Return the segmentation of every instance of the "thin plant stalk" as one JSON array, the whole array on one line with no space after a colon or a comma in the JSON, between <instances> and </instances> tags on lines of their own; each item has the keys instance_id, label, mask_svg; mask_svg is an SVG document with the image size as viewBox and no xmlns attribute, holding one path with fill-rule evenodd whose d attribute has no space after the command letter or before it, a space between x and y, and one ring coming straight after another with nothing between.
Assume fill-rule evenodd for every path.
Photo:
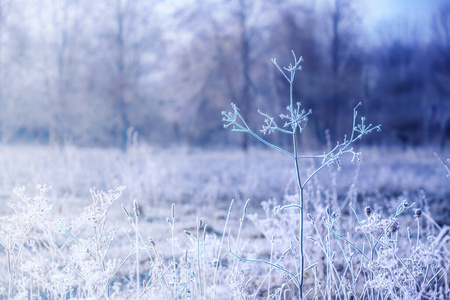
<instances>
[{"instance_id":1,"label":"thin plant stalk","mask_svg":"<svg viewBox=\"0 0 450 300\"><path fill-rule=\"evenodd\" d=\"M222 248L223 241L225 236L226 229L228 225L228 222L231 214L231 210L234 202L234 199L233 199L230 204L226 220L225 221L224 229L222 235L221 239L217 256L213 280L213 292L212 299L215 299L216 284L217 272L219 267L220 261L220 256Z\"/></svg>"},{"instance_id":2,"label":"thin plant stalk","mask_svg":"<svg viewBox=\"0 0 450 300\"><path fill-rule=\"evenodd\" d=\"M200 248L200 228L202 224L202 220L197 217L196 222L197 227L196 229L197 233L196 237L197 263L197 268L198 284L198 288L200 295L200 299L203 299L202 278L201 273Z\"/></svg>"},{"instance_id":3,"label":"thin plant stalk","mask_svg":"<svg viewBox=\"0 0 450 300\"><path fill-rule=\"evenodd\" d=\"M271 246L269 262L272 263L273 257L274 240L274 236L272 234L271 242ZM269 271L268 277L269 275L268 279L268 283L267 292L268 290L267 294L270 295L271 283L271 279L270 275L271 275Z\"/></svg>"},{"instance_id":4,"label":"thin plant stalk","mask_svg":"<svg viewBox=\"0 0 450 300\"><path fill-rule=\"evenodd\" d=\"M137 200L134 200L133 205L134 203L135 223L135 232L136 262L136 292L137 298L139 298L140 292L140 273L139 252L139 230L138 232L139 224L139 208L137 202Z\"/></svg>"},{"instance_id":5,"label":"thin plant stalk","mask_svg":"<svg viewBox=\"0 0 450 300\"><path fill-rule=\"evenodd\" d=\"M250 200L249 198L245 203L243 211L242 216L239 221L239 227L235 245L235 253L238 253L240 237L241 237L242 228L245 217ZM233 262L232 272L233 276L231 277L235 277L234 276L235 271L238 269L239 264L239 260Z\"/></svg>"},{"instance_id":6,"label":"thin plant stalk","mask_svg":"<svg viewBox=\"0 0 450 300\"><path fill-rule=\"evenodd\" d=\"M303 230L304 226L303 222L304 218L304 194L299 167L298 153L297 140L297 132L295 131L293 135L293 140L295 169L296 173L297 183L299 191L299 203L300 207L299 214L299 218L300 222L299 227L300 252L300 274L301 274L300 278L299 293L300 297L302 297L303 292L304 256L304 239ZM291 94L291 99L292 102L292 94ZM291 87L291 92L292 93L292 89Z\"/></svg>"},{"instance_id":7,"label":"thin plant stalk","mask_svg":"<svg viewBox=\"0 0 450 300\"><path fill-rule=\"evenodd\" d=\"M419 248L420 231L420 221L419 219L421 218L417 217L414 217L416 218L417 226L417 233L416 244L416 248Z\"/></svg>"},{"instance_id":8,"label":"thin plant stalk","mask_svg":"<svg viewBox=\"0 0 450 300\"><path fill-rule=\"evenodd\" d=\"M171 212L171 221L169 221L170 227L171 225L172 243L172 250L173 270L173 276L175 291L175 295L178 295L178 291L177 293L178 286L177 265L175 257L175 234L174 230L175 216L175 212L174 203L172 203Z\"/></svg>"}]
</instances>

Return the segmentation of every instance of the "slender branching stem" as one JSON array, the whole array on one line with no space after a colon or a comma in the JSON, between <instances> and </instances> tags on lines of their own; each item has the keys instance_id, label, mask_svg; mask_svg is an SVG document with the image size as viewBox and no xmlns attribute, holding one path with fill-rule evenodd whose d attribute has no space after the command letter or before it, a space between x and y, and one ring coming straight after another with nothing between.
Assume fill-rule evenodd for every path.
<instances>
[{"instance_id":1,"label":"slender branching stem","mask_svg":"<svg viewBox=\"0 0 450 300\"><path fill-rule=\"evenodd\" d=\"M298 139L308 121L308 117L312 112L311 110L307 111L300 109L301 104L298 102L294 108L294 82L297 70L301 70L302 57L298 58L292 50L294 61L289 66L281 68L278 64L275 58L271 60L289 84L289 106L287 106L288 114L281 114L280 119L285 120L284 129L279 127L272 116L257 110L265 119L261 132L264 134L269 134L276 131L282 133L292 135L293 150L292 153L284 149L269 142L261 137L250 128L239 111L235 104L231 104L233 112L222 112L225 129L231 126L232 131L247 133L269 147L285 154L289 157L294 160L294 164L298 189L298 203L275 208L274 212L278 213L287 208L299 208L299 212L298 216L299 220L298 237L296 237L300 247L300 269L298 273L295 277L299 290L299 297L303 298L304 264L304 188L311 180L315 176L328 165L336 164L340 169L340 158L345 154L353 154L352 163L355 159L359 160L359 153L355 152L351 146L353 143L375 130L380 131L380 126L365 125L365 117L361 117L361 123L356 125L357 109L361 104L356 105L353 111L353 121L350 139L344 138L343 142L338 142L334 148L330 151L321 155L307 155L303 156L299 155ZM312 159L322 159L322 164L314 171L302 182L300 172L299 160L307 158ZM373 254L370 260L366 255L346 238L342 234L334 233L347 242L369 261L373 260ZM231 252L230 248L230 253L239 258L236 253ZM372 241L368 241L372 246ZM274 266L281 269L285 268Z\"/></svg>"}]
</instances>

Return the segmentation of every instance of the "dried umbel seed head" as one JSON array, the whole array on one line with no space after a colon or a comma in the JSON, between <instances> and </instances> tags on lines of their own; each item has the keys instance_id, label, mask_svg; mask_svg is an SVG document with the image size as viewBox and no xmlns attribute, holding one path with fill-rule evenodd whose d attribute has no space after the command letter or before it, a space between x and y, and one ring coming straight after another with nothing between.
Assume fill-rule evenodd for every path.
<instances>
[{"instance_id":1,"label":"dried umbel seed head","mask_svg":"<svg viewBox=\"0 0 450 300\"><path fill-rule=\"evenodd\" d=\"M389 226L389 229L388 227L389 232L394 233L398 231L399 227L399 226L398 222L395 222Z\"/></svg>"},{"instance_id":2,"label":"dried umbel seed head","mask_svg":"<svg viewBox=\"0 0 450 300\"><path fill-rule=\"evenodd\" d=\"M370 216L372 212L372 210L370 206L366 206L365 208L365 212L366 216Z\"/></svg>"},{"instance_id":3,"label":"dried umbel seed head","mask_svg":"<svg viewBox=\"0 0 450 300\"><path fill-rule=\"evenodd\" d=\"M416 209L415 212L415 217L419 218L422 214L422 210L420 209Z\"/></svg>"}]
</instances>

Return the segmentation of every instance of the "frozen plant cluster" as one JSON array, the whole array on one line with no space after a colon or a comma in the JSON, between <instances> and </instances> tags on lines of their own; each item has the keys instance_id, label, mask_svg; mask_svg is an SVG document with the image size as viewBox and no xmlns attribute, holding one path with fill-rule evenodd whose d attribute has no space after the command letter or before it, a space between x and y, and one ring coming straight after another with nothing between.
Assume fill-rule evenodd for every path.
<instances>
[{"instance_id":1,"label":"frozen plant cluster","mask_svg":"<svg viewBox=\"0 0 450 300\"><path fill-rule=\"evenodd\" d=\"M43 296L56 299L68 295L76 294L86 298L93 297L99 298L108 294L109 286L118 264L117 259L108 259L108 253L115 236L115 228L105 228L107 214L112 204L120 195L125 187L120 187L108 193L92 190L92 204L86 208L80 219L72 223L63 218L51 220L51 206L45 195L51 189L44 185L38 186L39 192L38 196L32 198L27 196L24 188L16 189L15 193L19 198L21 202L9 204L15 213L1 218L1 243L7 255L6 260L1 262L3 268L6 263L6 271L2 274L8 274L7 278L2 278L3 290L5 292L2 296L19 298L23 297L33 299Z\"/></svg>"},{"instance_id":2,"label":"frozen plant cluster","mask_svg":"<svg viewBox=\"0 0 450 300\"><path fill-rule=\"evenodd\" d=\"M373 209L369 206L358 208L356 196L351 196L349 205L341 209L335 205L337 199L328 198L327 191L314 190L308 192L310 212L303 232L307 235L305 256L307 264L304 284L307 288L303 299L447 299L450 295L449 281L450 261L450 229L448 225L440 226L431 218L428 212L423 211L414 203L409 205L405 199L395 208L392 214L387 215L379 209ZM239 254L239 259L268 265L266 277L261 275L263 283L258 288L278 299L287 294L294 298L296 294L294 274L300 270L295 258L293 244L294 229L298 223L297 215L290 211L284 214L273 215L273 211L278 211L280 206L275 199L263 203L264 216L250 215L249 219L263 234L270 248L268 259L249 259L243 254ZM294 201L292 197L286 196L283 202L286 207Z\"/></svg>"},{"instance_id":3,"label":"frozen plant cluster","mask_svg":"<svg viewBox=\"0 0 450 300\"><path fill-rule=\"evenodd\" d=\"M231 261L223 257L221 247L224 243L226 223L221 240L207 230L207 225L202 219L196 218L194 230L183 229L180 237L175 230L184 225L178 225L174 205L166 224L171 230L171 248L160 248L161 241L156 241L150 236L143 234L145 227L152 226L150 222L140 220L142 208L135 199L131 208L121 204L123 220L110 221L110 212L121 208L113 205L121 196L126 187L121 186L107 192L91 189L91 204L85 207L79 218L70 220L52 215L52 207L46 196L50 188L44 185L38 187L40 193L34 197L28 197L24 188L16 189L15 193L19 198L19 202L9 204L15 213L0 218L0 241L2 246L0 260L0 298L15 299L64 299L69 298L88 299L209 299L215 294L219 300L229 286L233 286L236 294L244 293L240 290L242 283L236 280L237 265L233 270L227 266ZM231 205L226 219L228 220L231 214ZM182 238L185 242L181 245L178 240Z\"/></svg>"},{"instance_id":4,"label":"frozen plant cluster","mask_svg":"<svg viewBox=\"0 0 450 300\"><path fill-rule=\"evenodd\" d=\"M92 199L79 218L68 219L52 214L52 205L46 197L50 187L38 186L38 195L30 198L24 189L16 189L17 203L10 203L14 213L1 218L0 297L15 299L63 299L67 298L124 299L226 299L231 291L233 299L257 299L269 297L273 299L295 299L299 282L296 275L299 270L295 231L299 221L295 211L289 210L281 214L273 214L280 206L275 199L263 203L264 217L249 213L251 208L247 200L240 215L236 214L233 201L227 212L221 233L209 230L215 224L207 225L202 218L197 218L191 223L179 223L174 204L165 223L171 233L167 237L171 247L160 247L161 242L146 234L145 228L158 225L142 219L140 204L135 200L130 208L123 204L121 208L114 205L124 191L124 186L107 192L91 190ZM327 190L312 185L305 191L308 196L307 207L311 208L304 230L307 236L305 257L306 263L304 285L307 290L303 299L380 299L387 296L393 299L446 299L449 295L450 227L437 225L430 216L427 209L422 210L404 200L388 217L381 210L368 207L357 209L355 195L350 197L349 211L336 209L336 199L329 199ZM263 235L261 240L250 237L246 232L246 219ZM109 220L113 210L122 210L123 220ZM287 194L282 205L289 205L297 199Z\"/></svg>"}]
</instances>

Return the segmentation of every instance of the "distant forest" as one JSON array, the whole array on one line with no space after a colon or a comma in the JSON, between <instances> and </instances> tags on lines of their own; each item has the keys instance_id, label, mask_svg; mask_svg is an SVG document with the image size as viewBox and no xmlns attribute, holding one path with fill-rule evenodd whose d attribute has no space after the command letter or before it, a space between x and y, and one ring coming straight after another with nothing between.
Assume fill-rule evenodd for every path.
<instances>
[{"instance_id":1,"label":"distant forest","mask_svg":"<svg viewBox=\"0 0 450 300\"><path fill-rule=\"evenodd\" d=\"M431 145L443 148L450 146L450 3L444 3L435 11L427 29L419 32L417 25L407 19L386 20L369 34L361 25L365 12L357 4L357 0L302 1L296 0L193 0L187 1L153 0L0 0L0 139L3 144L35 144L124 147L138 134L138 140L152 145L165 146L179 145L216 147L233 146L247 148L252 141L223 129L221 111L231 109L230 102L236 103L253 128L258 129L264 120L257 109L275 116L285 112L288 100L289 86L270 60L274 57L281 66L292 60L291 50L304 59L303 71L297 74L294 96L303 106L314 111L300 142L305 147L312 148L326 143L327 135L333 143L351 132L352 109L360 101L364 102L360 112L372 123L382 124L383 133L371 136L365 142L374 145L393 145L410 146ZM285 137L274 135L269 138L282 145Z\"/></svg>"}]
</instances>

